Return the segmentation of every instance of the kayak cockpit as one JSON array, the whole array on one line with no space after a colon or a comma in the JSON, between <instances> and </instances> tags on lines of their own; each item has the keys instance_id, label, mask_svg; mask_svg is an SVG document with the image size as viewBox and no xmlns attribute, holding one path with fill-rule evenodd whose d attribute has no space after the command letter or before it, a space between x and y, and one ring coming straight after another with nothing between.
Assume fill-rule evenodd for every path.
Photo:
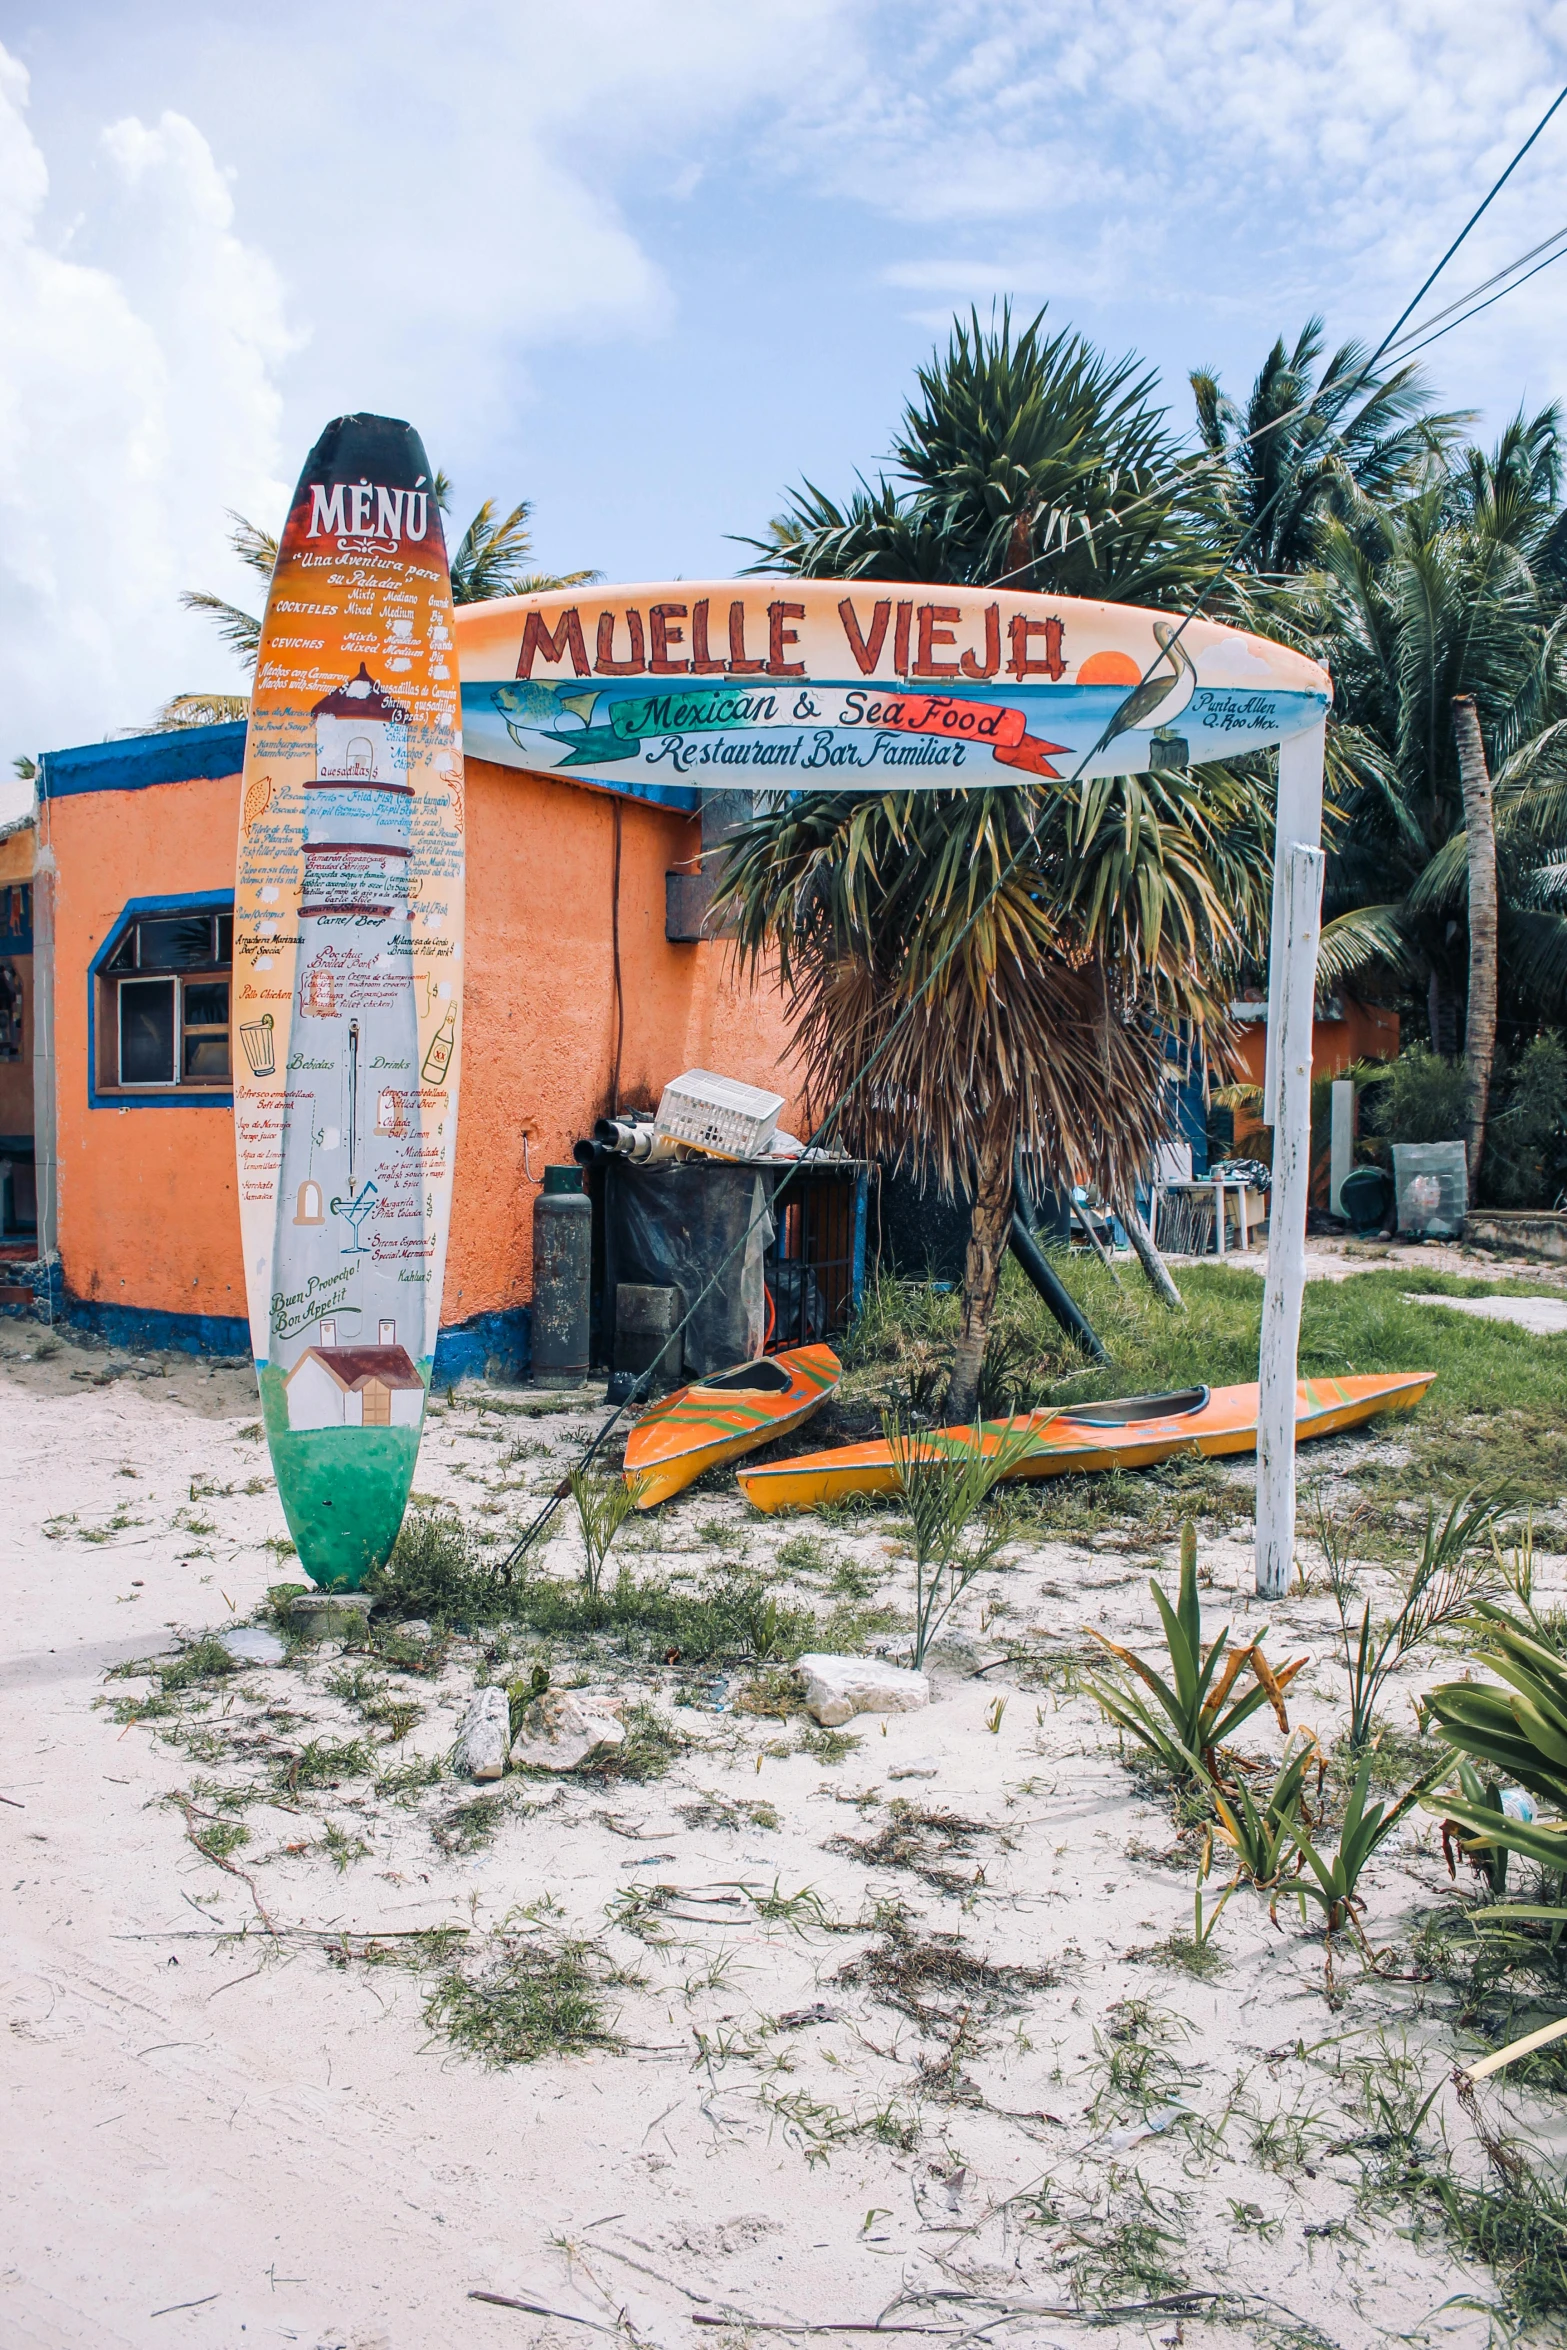
<instances>
[{"instance_id":1,"label":"kayak cockpit","mask_svg":"<svg viewBox=\"0 0 1567 2350\"><path fill-rule=\"evenodd\" d=\"M1065 1407L1061 1416L1081 1424L1097 1427L1121 1427L1143 1422L1189 1416L1201 1412L1210 1402L1210 1387L1203 1385L1177 1391L1150 1394L1078 1406Z\"/></svg>"},{"instance_id":2,"label":"kayak cockpit","mask_svg":"<svg viewBox=\"0 0 1567 2350\"><path fill-rule=\"evenodd\" d=\"M779 1394L787 1392L793 1383L791 1373L781 1362L768 1358L763 1358L690 1383L692 1393L729 1393L733 1392Z\"/></svg>"}]
</instances>

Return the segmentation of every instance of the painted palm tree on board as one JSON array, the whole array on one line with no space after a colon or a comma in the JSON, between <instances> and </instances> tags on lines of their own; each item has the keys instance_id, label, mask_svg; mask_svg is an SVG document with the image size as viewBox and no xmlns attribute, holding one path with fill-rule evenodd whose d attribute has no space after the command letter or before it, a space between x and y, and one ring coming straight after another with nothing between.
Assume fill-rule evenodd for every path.
<instances>
[{"instance_id":1,"label":"painted palm tree on board","mask_svg":"<svg viewBox=\"0 0 1567 2350\"><path fill-rule=\"evenodd\" d=\"M853 1144L974 1196L960 1335L946 1404L949 1418L971 1417L1010 1223L1017 1149L1048 1179L1070 1172L1127 1201L1171 1114L1165 1039L1172 1029L1207 1041L1222 1063L1231 978L1260 933L1269 852L1264 789L1251 774L1214 770L964 790L795 796L758 813L729 840L717 898L751 963L778 956L817 1110L846 1096L838 1129ZM894 444L898 478L862 486L842 505L806 484L759 548L758 569L814 576L985 584L1006 580L1081 595L1172 604L1211 576L1213 558L1190 513L1188 470L1135 362L1110 363L1076 334L1044 335L1040 318L1015 335L1006 312L994 326L957 322L947 349L922 370Z\"/></svg>"}]
</instances>

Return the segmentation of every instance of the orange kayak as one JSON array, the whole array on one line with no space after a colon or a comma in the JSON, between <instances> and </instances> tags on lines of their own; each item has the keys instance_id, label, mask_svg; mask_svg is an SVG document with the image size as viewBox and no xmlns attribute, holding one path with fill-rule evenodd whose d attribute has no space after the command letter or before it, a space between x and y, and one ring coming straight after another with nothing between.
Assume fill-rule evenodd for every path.
<instances>
[{"instance_id":1,"label":"orange kayak","mask_svg":"<svg viewBox=\"0 0 1567 2350\"><path fill-rule=\"evenodd\" d=\"M1033 1440L1006 1475L1026 1479L1147 1467L1186 1451L1211 1456L1239 1455L1255 1450L1259 1389L1254 1383L1210 1390L1206 1387L1039 1412L980 1424L977 1441L989 1456L1007 1439L1026 1432ZM749 1502L764 1512L809 1508L855 1495L879 1495L897 1491L897 1472L889 1445L879 1440L741 1469L737 1479ZM1436 1373L1418 1373L1303 1379L1297 1386L1296 1441L1336 1434L1386 1412L1412 1409L1424 1397ZM970 1426L933 1430L923 1441L932 1454L974 1448L977 1432Z\"/></svg>"},{"instance_id":2,"label":"orange kayak","mask_svg":"<svg viewBox=\"0 0 1567 2350\"><path fill-rule=\"evenodd\" d=\"M831 1394L842 1375L842 1365L828 1346L815 1344L742 1364L684 1386L652 1406L634 1425L627 1440L625 1466L626 1481L638 1483L637 1507L646 1509L664 1501L693 1482L706 1469L754 1449L802 1424Z\"/></svg>"}]
</instances>

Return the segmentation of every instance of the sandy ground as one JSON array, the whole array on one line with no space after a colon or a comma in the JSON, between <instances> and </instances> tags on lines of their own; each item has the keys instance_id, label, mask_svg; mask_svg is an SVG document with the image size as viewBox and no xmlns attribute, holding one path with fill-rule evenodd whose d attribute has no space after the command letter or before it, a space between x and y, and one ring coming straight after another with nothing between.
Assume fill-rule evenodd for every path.
<instances>
[{"instance_id":1,"label":"sandy ground","mask_svg":"<svg viewBox=\"0 0 1567 2350\"><path fill-rule=\"evenodd\" d=\"M251 1811L241 1877L202 1857L170 1793L204 1802L252 1756L365 1729L328 1687L338 1656L250 1671L217 1689L207 1750L112 1720L113 1667L252 1614L287 1567L249 1371L99 1352L0 1326L0 1418L7 1466L0 1770L7 1878L0 2342L9 2347L296 2342L323 2350L585 2342L593 2332L667 2346L789 2339L789 2330L884 2322L957 2340L1077 2341L1087 2307L1110 2342L1486 2343L1494 2286L1378 2182L1371 2084L1440 2081L1464 2042L1441 1984L1372 1980L1346 1955L1346 2006L1326 2005L1320 1937L1238 1895L1216 1929L1225 1970L1201 1981L1159 1953L1192 1926L1193 1863L1165 1804L1139 1788L1077 1680L1085 1619L1147 1647L1155 1630L1148 1572L1174 1582L1174 1532L1019 1542L966 1598L926 1713L854 1724L859 1744L826 1762L790 1723L735 1711L744 1677L598 1664L598 1685L657 1701L689 1742L668 1776L642 1785L509 1778L495 1836L468 1853L432 1830L473 1792L449 1782L399 1805L358 1780ZM458 2053L423 2018L428 1976L334 1955L329 1941L453 1924L481 1937L531 1909L524 1932L579 1937L635 1982L605 1994L622 2046L493 2071ZM417 1486L508 1524L596 1422L591 1411L498 1423L478 1390L431 1416ZM755 1520L736 1498L691 1495L634 1532L633 1566L696 1576L727 1557L762 1566L801 1526ZM908 1933L1027 1975L894 2006L866 1978L878 1903L903 1903ZM1372 1869L1368 1930L1398 1952L1446 1886L1432 1821L1418 1817ZM1328 1736L1341 1691L1320 1593L1274 1609L1271 1652L1311 1654L1292 1709ZM445 1755L484 1658L470 1642L409 1690L424 1712L389 1759ZM817 1530L824 1557L906 1605L895 1518ZM1245 1525L1203 1550L1209 1625L1255 1626ZM1446 2087L1431 2114L1465 2176L1482 2175L1471 2128ZM329 1825L365 1851L339 1872L323 1842ZM1402 1728L1425 1663L1388 1700ZM1349 1443L1315 1451L1318 1471L1353 1462ZM1567 1585L1567 1559L1544 1558L1540 1586ZM573 1537L561 1534L549 1562L573 1572Z\"/></svg>"}]
</instances>

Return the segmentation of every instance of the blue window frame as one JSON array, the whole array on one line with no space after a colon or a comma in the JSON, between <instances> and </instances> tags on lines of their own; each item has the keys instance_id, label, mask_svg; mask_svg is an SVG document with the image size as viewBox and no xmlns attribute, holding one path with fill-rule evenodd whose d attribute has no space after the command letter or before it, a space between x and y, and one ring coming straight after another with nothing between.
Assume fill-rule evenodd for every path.
<instances>
[{"instance_id":1,"label":"blue window frame","mask_svg":"<svg viewBox=\"0 0 1567 2350\"><path fill-rule=\"evenodd\" d=\"M230 1048L233 904L232 890L134 899L123 907L89 967L88 1106L103 1109L178 1105L233 1108Z\"/></svg>"}]
</instances>

